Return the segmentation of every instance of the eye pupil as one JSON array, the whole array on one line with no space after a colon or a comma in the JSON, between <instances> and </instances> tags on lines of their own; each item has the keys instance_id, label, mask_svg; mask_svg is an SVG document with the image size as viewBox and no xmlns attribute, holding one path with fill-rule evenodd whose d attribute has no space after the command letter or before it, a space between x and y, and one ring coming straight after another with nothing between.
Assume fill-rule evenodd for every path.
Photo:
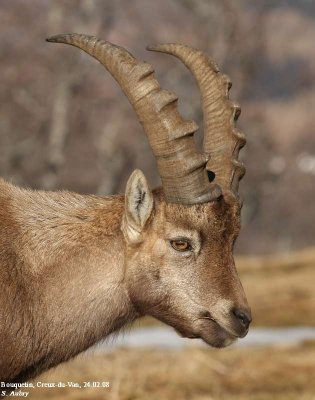
<instances>
[{"instance_id":1,"label":"eye pupil","mask_svg":"<svg viewBox=\"0 0 315 400\"><path fill-rule=\"evenodd\" d=\"M175 240L171 241L171 244L174 249L178 251L186 251L191 249L191 247L188 241L182 240Z\"/></svg>"}]
</instances>

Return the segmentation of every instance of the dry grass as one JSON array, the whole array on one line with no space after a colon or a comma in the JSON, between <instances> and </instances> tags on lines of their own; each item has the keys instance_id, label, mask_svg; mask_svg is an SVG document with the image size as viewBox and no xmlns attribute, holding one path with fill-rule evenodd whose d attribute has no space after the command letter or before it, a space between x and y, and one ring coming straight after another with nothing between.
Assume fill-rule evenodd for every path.
<instances>
[{"instance_id":1,"label":"dry grass","mask_svg":"<svg viewBox=\"0 0 315 400\"><path fill-rule=\"evenodd\" d=\"M254 324L262 326L272 326L315 325L315 293L314 289L315 275L315 249L313 248L296 253L281 255L262 257L239 257L236 261L243 285L253 312Z\"/></svg>"},{"instance_id":2,"label":"dry grass","mask_svg":"<svg viewBox=\"0 0 315 400\"><path fill-rule=\"evenodd\" d=\"M291 252L283 254L278 254L266 256L237 256L236 261L238 269L241 272L268 271L274 272L278 270L293 270L302 269L308 267L315 267L315 246L294 252Z\"/></svg>"},{"instance_id":3,"label":"dry grass","mask_svg":"<svg viewBox=\"0 0 315 400\"><path fill-rule=\"evenodd\" d=\"M234 400L259 400L265 399L288 400L292 399L307 400L315 399L315 343L310 343L299 346L278 348L228 349L220 350L201 348L188 348L180 351L142 350L119 349L110 354L90 356L85 355L40 377L41 381L53 382L70 380L79 382L88 381L110 381L110 389L36 389L30 395L32 399L64 399L149 400L180 400L184 399L205 400L215 399Z\"/></svg>"}]
</instances>

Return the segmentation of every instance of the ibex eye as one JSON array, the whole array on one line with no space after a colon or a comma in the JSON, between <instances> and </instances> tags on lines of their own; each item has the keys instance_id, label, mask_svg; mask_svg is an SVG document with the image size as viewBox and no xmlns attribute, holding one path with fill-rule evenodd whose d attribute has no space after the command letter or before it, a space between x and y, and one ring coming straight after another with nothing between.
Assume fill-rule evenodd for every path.
<instances>
[{"instance_id":1,"label":"ibex eye","mask_svg":"<svg viewBox=\"0 0 315 400\"><path fill-rule=\"evenodd\" d=\"M170 243L173 248L177 251L183 252L185 251L189 251L193 248L192 247L189 241L185 240L171 240Z\"/></svg>"}]
</instances>

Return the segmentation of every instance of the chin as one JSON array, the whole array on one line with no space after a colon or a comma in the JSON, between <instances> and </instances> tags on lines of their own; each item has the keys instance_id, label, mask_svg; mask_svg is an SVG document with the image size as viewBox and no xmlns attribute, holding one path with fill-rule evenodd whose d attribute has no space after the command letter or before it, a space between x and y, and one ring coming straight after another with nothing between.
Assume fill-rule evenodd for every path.
<instances>
[{"instance_id":1,"label":"chin","mask_svg":"<svg viewBox=\"0 0 315 400\"><path fill-rule=\"evenodd\" d=\"M233 335L216 323L211 321L211 323L207 324L203 324L202 328L200 332L200 337L204 342L213 347L220 348L226 347L230 345L235 342L238 338L237 336Z\"/></svg>"},{"instance_id":2,"label":"chin","mask_svg":"<svg viewBox=\"0 0 315 400\"><path fill-rule=\"evenodd\" d=\"M208 321L203 321L201 325L196 328L198 329L192 329L180 327L174 327L178 334L183 337L188 338L198 338L203 340L207 344L213 347L217 348L221 348L226 347L230 345L236 341L239 337L230 333L214 321Z\"/></svg>"},{"instance_id":3,"label":"chin","mask_svg":"<svg viewBox=\"0 0 315 400\"><path fill-rule=\"evenodd\" d=\"M237 337L226 334L228 335L219 335L213 336L205 335L201 335L201 339L207 344L213 347L218 348L223 348L228 346L234 343L237 339Z\"/></svg>"},{"instance_id":4,"label":"chin","mask_svg":"<svg viewBox=\"0 0 315 400\"><path fill-rule=\"evenodd\" d=\"M213 321L208 320L206 321L202 321L200 325L194 329L189 329L186 325L185 329L183 326L179 327L173 326L178 334L183 337L191 339L201 339L210 346L220 348L229 346L237 340L238 336L233 335L226 330L220 325Z\"/></svg>"}]
</instances>

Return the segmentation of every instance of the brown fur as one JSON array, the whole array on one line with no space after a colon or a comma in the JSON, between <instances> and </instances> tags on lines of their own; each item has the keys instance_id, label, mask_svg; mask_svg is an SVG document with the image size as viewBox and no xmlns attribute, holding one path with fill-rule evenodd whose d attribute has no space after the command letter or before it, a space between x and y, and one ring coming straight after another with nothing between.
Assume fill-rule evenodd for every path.
<instances>
[{"instance_id":1,"label":"brown fur","mask_svg":"<svg viewBox=\"0 0 315 400\"><path fill-rule=\"evenodd\" d=\"M103 198L84 196L66 192L53 193L22 190L1 181L0 188L0 288L1 319L0 334L0 379L20 380L67 359L84 350L129 320L134 319L135 313L126 293L120 283L124 276L124 251L123 238L120 228L120 222L123 210L123 197Z\"/></svg>"},{"instance_id":2,"label":"brown fur","mask_svg":"<svg viewBox=\"0 0 315 400\"><path fill-rule=\"evenodd\" d=\"M245 296L235 269L232 254L233 244L239 230L239 203L229 191L216 201L200 205L188 206L166 203L161 190L150 192L144 177L137 172L131 176L124 202L124 196L101 197L87 196L66 192L46 192L20 189L0 179L0 380L23 381L76 355L138 317L149 314L167 323L187 337L200 337L213 346L224 346L248 332L231 313L233 307L248 309ZM178 253L169 245L169 239L184 235L192 240L195 248L188 254Z\"/></svg>"}]
</instances>

